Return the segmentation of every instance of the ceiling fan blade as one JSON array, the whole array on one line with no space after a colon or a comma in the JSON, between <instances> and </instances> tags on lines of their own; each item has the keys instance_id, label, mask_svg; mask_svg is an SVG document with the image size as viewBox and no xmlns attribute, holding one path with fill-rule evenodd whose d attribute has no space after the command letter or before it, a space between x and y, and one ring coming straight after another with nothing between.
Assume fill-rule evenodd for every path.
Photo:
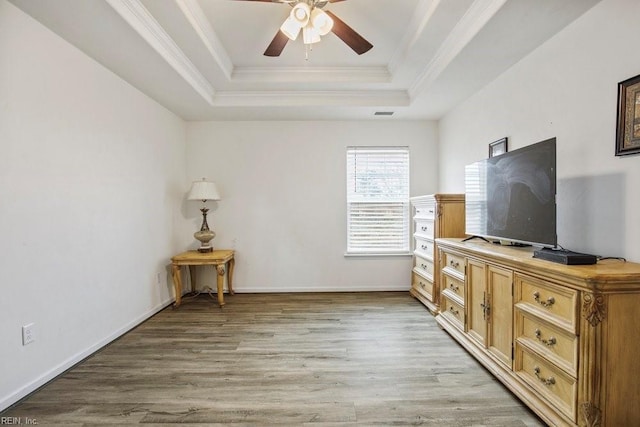
<instances>
[{"instance_id":1,"label":"ceiling fan blade","mask_svg":"<svg viewBox=\"0 0 640 427\"><path fill-rule=\"evenodd\" d=\"M277 57L281 54L289 39L285 34L278 30L278 31L272 41L264 52L264 56Z\"/></svg>"},{"instance_id":2,"label":"ceiling fan blade","mask_svg":"<svg viewBox=\"0 0 640 427\"><path fill-rule=\"evenodd\" d=\"M371 49L374 46L370 43L330 11L325 11L334 21L332 32L359 55L361 55Z\"/></svg>"},{"instance_id":3,"label":"ceiling fan blade","mask_svg":"<svg viewBox=\"0 0 640 427\"><path fill-rule=\"evenodd\" d=\"M263 2L267 2L272 3L270 2L277 3L290 3L296 0L234 0L237 1L246 1ZM340 1L342 0L338 0L336 1Z\"/></svg>"}]
</instances>

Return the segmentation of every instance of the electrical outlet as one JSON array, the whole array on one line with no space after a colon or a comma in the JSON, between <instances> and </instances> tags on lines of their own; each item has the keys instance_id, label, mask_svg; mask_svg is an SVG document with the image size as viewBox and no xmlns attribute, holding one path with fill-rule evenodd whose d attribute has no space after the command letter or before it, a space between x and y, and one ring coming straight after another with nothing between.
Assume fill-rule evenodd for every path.
<instances>
[{"instance_id":1,"label":"electrical outlet","mask_svg":"<svg viewBox=\"0 0 640 427\"><path fill-rule=\"evenodd\" d=\"M35 325L34 323L31 323L26 325L22 326L22 338L23 346L27 345L35 341L34 329Z\"/></svg>"}]
</instances>

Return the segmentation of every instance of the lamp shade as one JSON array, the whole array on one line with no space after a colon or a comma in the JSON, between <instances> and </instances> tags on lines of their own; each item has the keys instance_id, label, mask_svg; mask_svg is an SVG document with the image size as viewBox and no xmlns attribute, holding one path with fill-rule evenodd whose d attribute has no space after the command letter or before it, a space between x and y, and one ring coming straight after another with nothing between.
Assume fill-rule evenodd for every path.
<instances>
[{"instance_id":1,"label":"lamp shade","mask_svg":"<svg viewBox=\"0 0 640 427\"><path fill-rule=\"evenodd\" d=\"M311 24L318 32L321 37L329 33L332 29L334 23L332 18L325 12L318 8L314 8L311 14L310 21L311 19Z\"/></svg>"},{"instance_id":2,"label":"lamp shade","mask_svg":"<svg viewBox=\"0 0 640 427\"><path fill-rule=\"evenodd\" d=\"M303 42L308 45L311 44L316 43L321 41L320 35L317 29L316 29L310 25L308 25L303 28Z\"/></svg>"},{"instance_id":3,"label":"lamp shade","mask_svg":"<svg viewBox=\"0 0 640 427\"><path fill-rule=\"evenodd\" d=\"M300 32L301 27L297 21L290 17L285 20L279 30L284 34L291 40L295 40Z\"/></svg>"},{"instance_id":4,"label":"lamp shade","mask_svg":"<svg viewBox=\"0 0 640 427\"><path fill-rule=\"evenodd\" d=\"M195 181L193 182L189 193L187 199L190 200L200 200L204 201L209 200L220 200L220 195L217 188L215 183L207 181L205 177L200 181Z\"/></svg>"},{"instance_id":5,"label":"lamp shade","mask_svg":"<svg viewBox=\"0 0 640 427\"><path fill-rule=\"evenodd\" d=\"M296 4L293 8L290 13L290 18L296 21L301 28L305 26L309 21L311 12L311 8L308 4L300 2Z\"/></svg>"}]
</instances>

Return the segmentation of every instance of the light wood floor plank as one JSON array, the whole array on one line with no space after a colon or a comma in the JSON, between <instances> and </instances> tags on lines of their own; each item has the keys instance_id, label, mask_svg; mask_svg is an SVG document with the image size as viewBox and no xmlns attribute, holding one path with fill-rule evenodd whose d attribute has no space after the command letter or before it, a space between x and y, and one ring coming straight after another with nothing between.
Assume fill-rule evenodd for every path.
<instances>
[{"instance_id":1,"label":"light wood floor plank","mask_svg":"<svg viewBox=\"0 0 640 427\"><path fill-rule=\"evenodd\" d=\"M366 426L379 425L474 426L542 426L542 422L487 372L440 328L424 307L406 293L381 293L273 294L241 294L227 297L227 305L222 309L206 295L185 302L179 309L168 308L6 411L0 416L36 419L39 425L159 425L176 424L253 426L260 425Z\"/></svg>"}]
</instances>

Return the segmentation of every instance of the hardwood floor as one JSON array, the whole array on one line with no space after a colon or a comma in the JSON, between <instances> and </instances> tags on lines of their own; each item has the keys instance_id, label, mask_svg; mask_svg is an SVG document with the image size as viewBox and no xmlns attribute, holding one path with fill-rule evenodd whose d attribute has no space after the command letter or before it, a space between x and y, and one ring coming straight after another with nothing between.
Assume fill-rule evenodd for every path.
<instances>
[{"instance_id":1,"label":"hardwood floor","mask_svg":"<svg viewBox=\"0 0 640 427\"><path fill-rule=\"evenodd\" d=\"M373 426L379 425L474 426L539 426L544 424L440 329L424 307L406 293L384 293L272 294L239 294L227 297L227 304L222 310L207 294L185 302L179 309L168 308L56 379L0 415L38 421L38 425L130 425L134 424L271 425Z\"/></svg>"}]
</instances>

